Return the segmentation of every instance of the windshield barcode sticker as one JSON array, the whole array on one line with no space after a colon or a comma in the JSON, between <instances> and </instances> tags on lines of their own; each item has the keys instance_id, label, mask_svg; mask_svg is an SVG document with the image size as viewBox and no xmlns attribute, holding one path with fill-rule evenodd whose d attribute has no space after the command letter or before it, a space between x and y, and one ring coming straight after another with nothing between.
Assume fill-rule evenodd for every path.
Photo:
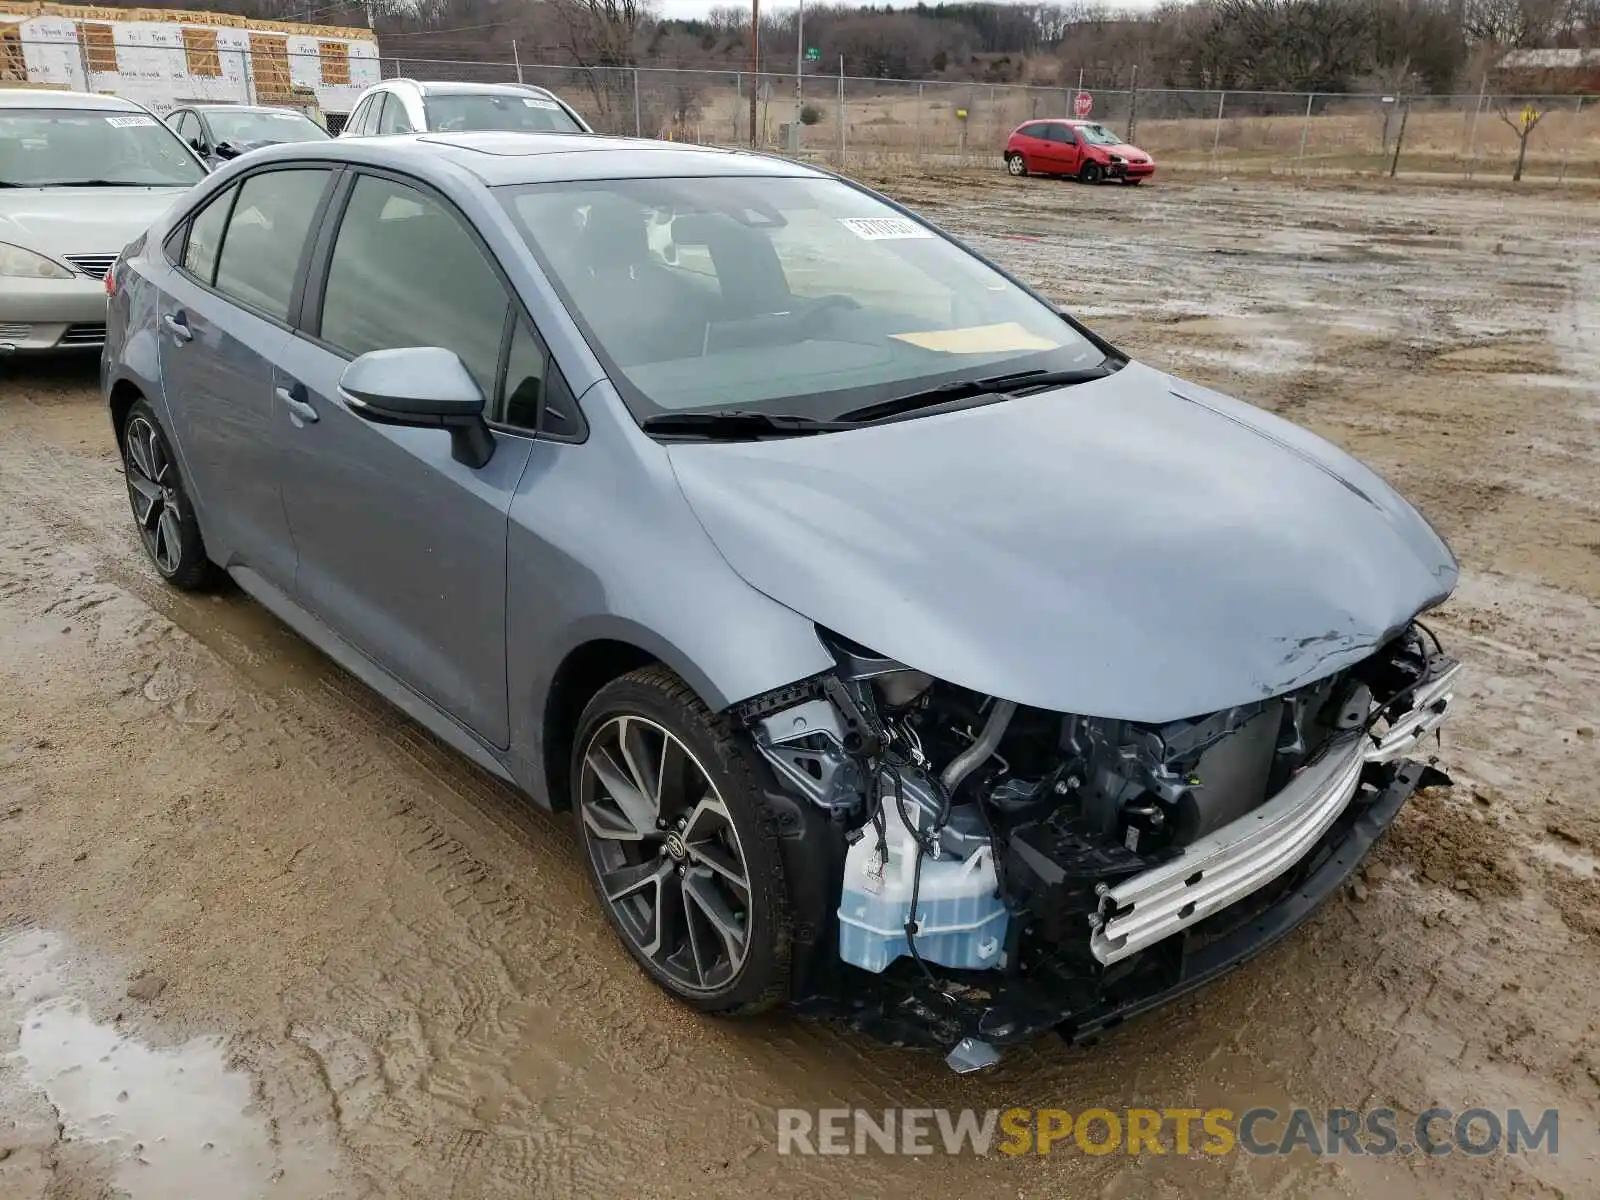
<instances>
[{"instance_id":1,"label":"windshield barcode sticker","mask_svg":"<svg viewBox=\"0 0 1600 1200\"><path fill-rule=\"evenodd\" d=\"M549 110L559 110L559 106L556 102L549 100L530 98L524 98L523 102L526 106L531 107Z\"/></svg>"},{"instance_id":2,"label":"windshield barcode sticker","mask_svg":"<svg viewBox=\"0 0 1600 1200\"><path fill-rule=\"evenodd\" d=\"M863 240L929 239L935 236L932 231L909 219L897 217L886 217L874 218L857 217L839 219L839 223Z\"/></svg>"},{"instance_id":3,"label":"windshield barcode sticker","mask_svg":"<svg viewBox=\"0 0 1600 1200\"><path fill-rule=\"evenodd\" d=\"M146 115L107 116L106 121L109 126L116 128L125 128L132 127L153 126L158 123L154 118Z\"/></svg>"}]
</instances>

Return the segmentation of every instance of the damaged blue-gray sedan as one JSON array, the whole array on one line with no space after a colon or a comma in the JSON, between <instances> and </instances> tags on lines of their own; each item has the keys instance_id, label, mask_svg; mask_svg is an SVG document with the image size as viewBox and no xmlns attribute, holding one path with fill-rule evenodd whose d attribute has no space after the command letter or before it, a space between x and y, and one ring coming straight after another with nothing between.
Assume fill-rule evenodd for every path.
<instances>
[{"instance_id":1,"label":"damaged blue-gray sedan","mask_svg":"<svg viewBox=\"0 0 1600 1200\"><path fill-rule=\"evenodd\" d=\"M659 985L702 1011L746 1014L787 1002L902 1042L937 1046L967 1070L1043 1029L1082 1038L1216 976L1293 927L1344 881L1430 769L1424 742L1448 716L1459 668L1417 619L1453 591L1457 564L1429 524L1379 477L1325 442L1260 410L1137 364L993 265L883 197L804 165L760 156L578 135L460 134L311 143L254 152L210 177L120 257L113 271L103 376L137 529L157 570L176 587L203 587L221 573L476 764L552 808L569 809L601 904L628 951Z\"/></svg>"}]
</instances>

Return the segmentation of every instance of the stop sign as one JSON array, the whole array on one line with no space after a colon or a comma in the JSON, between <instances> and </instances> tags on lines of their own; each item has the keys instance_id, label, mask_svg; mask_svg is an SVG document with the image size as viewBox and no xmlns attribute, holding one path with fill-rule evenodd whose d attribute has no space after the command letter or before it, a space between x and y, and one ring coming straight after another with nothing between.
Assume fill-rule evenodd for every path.
<instances>
[{"instance_id":1,"label":"stop sign","mask_svg":"<svg viewBox=\"0 0 1600 1200\"><path fill-rule=\"evenodd\" d=\"M1079 91L1075 97L1074 106L1075 115L1079 118L1086 118L1091 114L1093 106L1093 96L1087 92Z\"/></svg>"}]
</instances>

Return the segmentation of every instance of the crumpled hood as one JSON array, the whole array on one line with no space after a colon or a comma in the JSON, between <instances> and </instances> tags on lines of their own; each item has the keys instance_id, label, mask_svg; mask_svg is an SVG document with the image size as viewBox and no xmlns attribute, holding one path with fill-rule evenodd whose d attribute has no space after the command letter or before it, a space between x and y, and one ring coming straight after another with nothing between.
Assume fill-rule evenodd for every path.
<instances>
[{"instance_id":1,"label":"crumpled hood","mask_svg":"<svg viewBox=\"0 0 1600 1200\"><path fill-rule=\"evenodd\" d=\"M1099 147L1109 153L1120 157L1127 161L1141 162L1150 160L1150 155L1137 147L1126 143L1119 143L1115 145Z\"/></svg>"},{"instance_id":2,"label":"crumpled hood","mask_svg":"<svg viewBox=\"0 0 1600 1200\"><path fill-rule=\"evenodd\" d=\"M189 189L180 186L168 187L8 189L0 192L0 240L59 259L68 254L117 254L156 220Z\"/></svg>"},{"instance_id":3,"label":"crumpled hood","mask_svg":"<svg viewBox=\"0 0 1600 1200\"><path fill-rule=\"evenodd\" d=\"M1152 722L1192 716L1282 693L1357 661L1455 587L1456 560L1430 526L1378 476L1320 438L1250 406L1133 363L1105 380L966 410L842 433L749 443L673 443L666 448L684 495L728 564L753 587L829 629L951 683L1044 709Z\"/></svg>"}]
</instances>

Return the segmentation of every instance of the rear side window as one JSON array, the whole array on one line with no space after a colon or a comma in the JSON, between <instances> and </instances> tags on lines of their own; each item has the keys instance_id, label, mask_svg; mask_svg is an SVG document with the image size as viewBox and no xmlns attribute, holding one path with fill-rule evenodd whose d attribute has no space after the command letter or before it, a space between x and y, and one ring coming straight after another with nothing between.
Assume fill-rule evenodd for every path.
<instances>
[{"instance_id":1,"label":"rear side window","mask_svg":"<svg viewBox=\"0 0 1600 1200\"><path fill-rule=\"evenodd\" d=\"M218 255L224 230L237 188L230 188L214 199L192 219L181 265L185 271L207 285L214 283Z\"/></svg>"},{"instance_id":2,"label":"rear side window","mask_svg":"<svg viewBox=\"0 0 1600 1200\"><path fill-rule=\"evenodd\" d=\"M377 131L378 135L404 134L414 132L402 99L392 93L383 96L383 105Z\"/></svg>"},{"instance_id":3,"label":"rear side window","mask_svg":"<svg viewBox=\"0 0 1600 1200\"><path fill-rule=\"evenodd\" d=\"M301 252L330 175L326 169L287 169L256 174L244 181L229 220L215 274L216 289L281 321L286 321Z\"/></svg>"},{"instance_id":4,"label":"rear side window","mask_svg":"<svg viewBox=\"0 0 1600 1200\"><path fill-rule=\"evenodd\" d=\"M509 298L493 268L469 232L449 209L422 191L388 179L362 175L354 186L330 258L320 325L321 340L355 357L374 350L416 346L441 346L456 352L487 397L494 395Z\"/></svg>"},{"instance_id":5,"label":"rear side window","mask_svg":"<svg viewBox=\"0 0 1600 1200\"><path fill-rule=\"evenodd\" d=\"M1048 136L1048 126L1041 123L1036 123L1023 126L1018 131L1019 135L1037 138L1044 138Z\"/></svg>"}]
</instances>

